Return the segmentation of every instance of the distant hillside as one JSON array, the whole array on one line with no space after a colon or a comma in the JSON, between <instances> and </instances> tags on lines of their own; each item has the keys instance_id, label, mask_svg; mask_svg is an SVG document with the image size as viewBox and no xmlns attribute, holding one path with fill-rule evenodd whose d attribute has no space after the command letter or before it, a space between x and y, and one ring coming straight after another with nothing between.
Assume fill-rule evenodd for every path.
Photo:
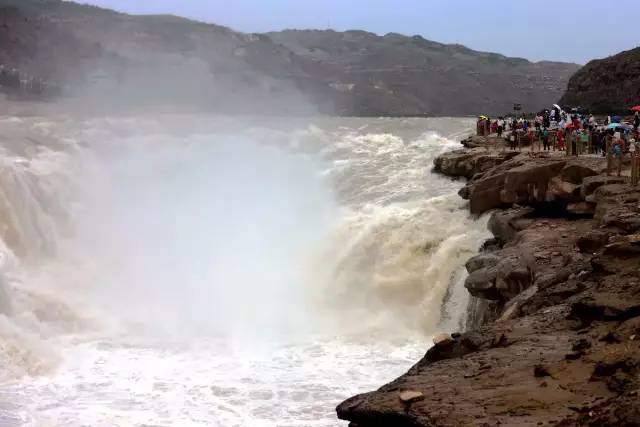
<instances>
[{"instance_id":1,"label":"distant hillside","mask_svg":"<svg viewBox=\"0 0 640 427\"><path fill-rule=\"evenodd\" d=\"M125 105L168 103L193 105L224 113L307 113L317 111L330 114L368 116L496 114L510 110L514 102L522 103L530 112L549 105L560 97L570 76L578 69L578 65L546 62L534 63L521 59L474 51L459 45L447 45L397 34L378 35L360 31L287 31L265 34L242 34L223 27L170 16L134 16L59 0L0 0L0 90L16 97L28 95L86 97L102 105Z\"/></svg>"},{"instance_id":2,"label":"distant hillside","mask_svg":"<svg viewBox=\"0 0 640 427\"><path fill-rule=\"evenodd\" d=\"M625 112L632 106L640 104L640 47L604 59L591 61L570 79L567 91L561 99L563 104L588 108L597 113Z\"/></svg>"},{"instance_id":3,"label":"distant hillside","mask_svg":"<svg viewBox=\"0 0 640 427\"><path fill-rule=\"evenodd\" d=\"M381 36L361 31L336 32L332 31L286 31L268 34L272 39L290 49L297 55L317 63L323 78L351 94L349 109L368 115L381 115L389 111L412 115L433 114L444 115L488 113L503 113L510 110L516 101L532 111L548 106L561 95L569 78L579 67L574 64L546 62L532 63L522 58L511 58L493 53L477 52L460 45L447 45L426 40L420 36L408 37L393 33Z\"/></svg>"}]
</instances>

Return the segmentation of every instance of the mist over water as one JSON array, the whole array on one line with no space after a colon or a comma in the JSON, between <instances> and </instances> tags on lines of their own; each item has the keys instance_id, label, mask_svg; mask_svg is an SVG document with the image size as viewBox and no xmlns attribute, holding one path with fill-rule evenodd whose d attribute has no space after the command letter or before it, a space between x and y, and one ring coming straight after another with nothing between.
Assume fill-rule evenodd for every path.
<instances>
[{"instance_id":1,"label":"mist over water","mask_svg":"<svg viewBox=\"0 0 640 427\"><path fill-rule=\"evenodd\" d=\"M467 132L472 123L464 119L332 119L216 118L192 115L182 116L95 119L82 121L2 118L6 141L0 172L3 181L0 210L4 265L3 306L0 318L0 362L9 368L0 377L0 419L3 425L337 426L333 407L347 396L376 387L405 372L428 348L431 335L441 330L458 330L464 319L467 294L462 288L464 262L487 236L485 221L470 218L456 194L460 184L430 173L433 156L455 147L454 138Z\"/></svg>"},{"instance_id":2,"label":"mist over water","mask_svg":"<svg viewBox=\"0 0 640 427\"><path fill-rule=\"evenodd\" d=\"M318 168L315 160L301 155L294 159L290 153L257 143L242 135L192 135L187 142L180 138L156 135L127 139L96 153L97 161L103 165L92 188L95 192L91 208L80 221L81 236L86 240L79 247L94 245L98 248L97 258L108 260L109 270L99 278L94 294L109 305L156 332L169 333L177 339L205 334L250 340L269 334L290 334L303 327L306 302L302 291L311 277L305 277L306 254L320 241L329 228L333 205L330 192L315 172Z\"/></svg>"}]
</instances>

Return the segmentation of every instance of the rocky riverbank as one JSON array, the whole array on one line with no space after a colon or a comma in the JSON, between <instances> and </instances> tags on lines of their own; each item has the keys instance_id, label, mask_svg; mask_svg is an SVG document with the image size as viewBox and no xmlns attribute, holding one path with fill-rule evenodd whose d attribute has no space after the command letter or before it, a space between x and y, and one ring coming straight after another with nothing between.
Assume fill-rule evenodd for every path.
<instances>
[{"instance_id":1,"label":"rocky riverbank","mask_svg":"<svg viewBox=\"0 0 640 427\"><path fill-rule=\"evenodd\" d=\"M606 176L604 159L596 157L569 158L560 153L515 153L496 148L494 142L475 137L464 142L465 149L445 154L435 161L435 169L442 174L469 179L459 195L469 200L469 210L476 215L492 211L489 226L495 237L466 266L469 273L465 286L486 311L477 317L485 319L467 332L437 337L437 344L406 374L378 390L350 398L337 407L338 416L357 427L541 425L576 426L640 425L640 188L628 186L626 178Z\"/></svg>"}]
</instances>

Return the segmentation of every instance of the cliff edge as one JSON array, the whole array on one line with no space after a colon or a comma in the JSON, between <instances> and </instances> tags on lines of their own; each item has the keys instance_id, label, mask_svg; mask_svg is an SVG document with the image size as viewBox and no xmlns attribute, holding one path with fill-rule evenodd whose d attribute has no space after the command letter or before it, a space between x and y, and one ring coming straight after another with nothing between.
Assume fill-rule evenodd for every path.
<instances>
[{"instance_id":1,"label":"cliff edge","mask_svg":"<svg viewBox=\"0 0 640 427\"><path fill-rule=\"evenodd\" d=\"M479 255L468 261L466 287L471 294L492 308L486 323L464 333L437 337L435 346L406 374L376 391L356 396L337 406L338 416L357 427L540 425L573 426L640 425L640 407L637 403L640 382L640 189L629 186L625 178L606 176L604 159L593 157L569 158L559 153L550 154L494 152L481 147L445 154L436 160L436 170L454 176L473 176L459 193L470 202L470 209L477 214L492 211L489 226L495 237Z\"/></svg>"},{"instance_id":2,"label":"cliff edge","mask_svg":"<svg viewBox=\"0 0 640 427\"><path fill-rule=\"evenodd\" d=\"M574 106L580 106L588 109L594 113L610 114L611 112L628 113L629 109L640 102L640 47L604 59L596 60L590 62L580 70L569 80L568 89L560 101L561 105Z\"/></svg>"}]
</instances>

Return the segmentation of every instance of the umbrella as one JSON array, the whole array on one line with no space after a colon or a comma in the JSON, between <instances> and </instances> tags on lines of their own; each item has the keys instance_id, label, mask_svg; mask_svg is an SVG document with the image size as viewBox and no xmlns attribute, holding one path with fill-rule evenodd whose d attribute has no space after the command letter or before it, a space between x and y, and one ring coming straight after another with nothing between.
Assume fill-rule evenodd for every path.
<instances>
[{"instance_id":1,"label":"umbrella","mask_svg":"<svg viewBox=\"0 0 640 427\"><path fill-rule=\"evenodd\" d=\"M611 120L612 120L612 123L620 123L621 121L621 117L619 116L613 116Z\"/></svg>"},{"instance_id":2,"label":"umbrella","mask_svg":"<svg viewBox=\"0 0 640 427\"><path fill-rule=\"evenodd\" d=\"M631 128L631 127L625 124L617 123L612 123L606 127L608 128L606 129L613 129L622 128L626 130L630 130Z\"/></svg>"},{"instance_id":3,"label":"umbrella","mask_svg":"<svg viewBox=\"0 0 640 427\"><path fill-rule=\"evenodd\" d=\"M636 105L638 106L635 106L630 109L631 111L640 112L640 105Z\"/></svg>"},{"instance_id":4,"label":"umbrella","mask_svg":"<svg viewBox=\"0 0 640 427\"><path fill-rule=\"evenodd\" d=\"M480 118L478 119L484 120L488 120L488 117L483 115L482 115L478 117Z\"/></svg>"},{"instance_id":5,"label":"umbrella","mask_svg":"<svg viewBox=\"0 0 640 427\"><path fill-rule=\"evenodd\" d=\"M553 107L558 110L561 111L562 111L562 108L557 104L553 104Z\"/></svg>"}]
</instances>

